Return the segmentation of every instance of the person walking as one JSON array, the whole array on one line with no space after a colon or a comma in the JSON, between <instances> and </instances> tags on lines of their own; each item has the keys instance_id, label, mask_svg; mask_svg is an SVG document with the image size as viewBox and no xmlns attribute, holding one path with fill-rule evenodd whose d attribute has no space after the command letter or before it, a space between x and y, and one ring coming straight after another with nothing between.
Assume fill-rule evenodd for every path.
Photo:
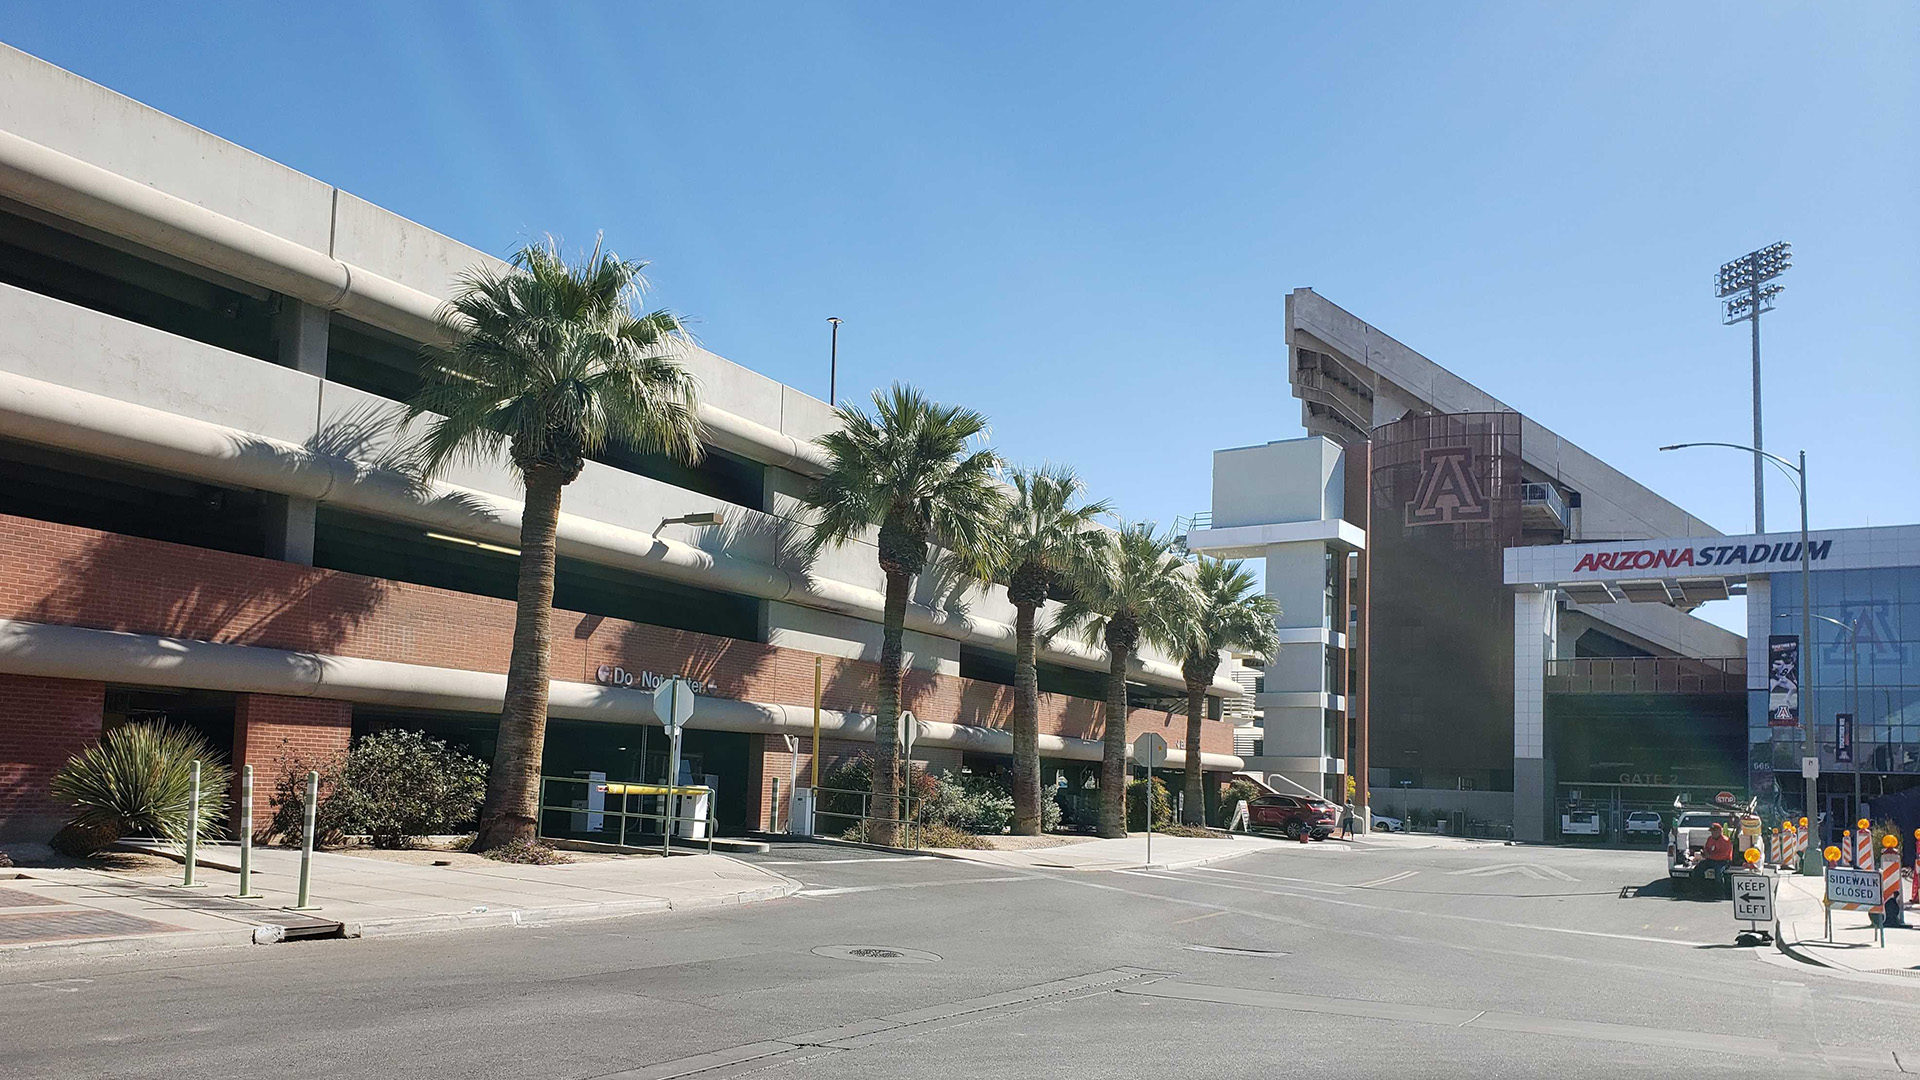
<instances>
[{"instance_id":1,"label":"person walking","mask_svg":"<svg viewBox=\"0 0 1920 1080\"><path fill-rule=\"evenodd\" d=\"M1353 803L1350 799L1345 806L1341 822L1341 839L1350 840L1356 826L1357 812Z\"/></svg>"}]
</instances>

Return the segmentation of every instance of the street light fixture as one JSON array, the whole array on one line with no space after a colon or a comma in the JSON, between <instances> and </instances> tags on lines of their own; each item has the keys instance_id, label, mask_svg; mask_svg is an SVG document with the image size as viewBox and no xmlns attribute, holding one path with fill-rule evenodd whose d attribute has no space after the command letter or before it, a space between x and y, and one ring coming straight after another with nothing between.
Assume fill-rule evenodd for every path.
<instances>
[{"instance_id":1,"label":"street light fixture","mask_svg":"<svg viewBox=\"0 0 1920 1080\"><path fill-rule=\"evenodd\" d=\"M1743 320L1752 323L1752 370L1754 477L1754 533L1765 533L1763 468L1759 454L1763 454L1760 352L1760 314L1773 309L1772 300L1784 291L1784 285L1769 284L1791 267L1791 247L1787 242L1777 242L1722 265L1716 277L1716 295L1723 300L1723 325L1732 325Z\"/></svg>"},{"instance_id":2,"label":"street light fixture","mask_svg":"<svg viewBox=\"0 0 1920 1080\"><path fill-rule=\"evenodd\" d=\"M716 527L724 524L724 515L718 512L698 512L681 516L663 518L650 535L657 537L661 529L670 524L679 524L695 527Z\"/></svg>"},{"instance_id":3,"label":"street light fixture","mask_svg":"<svg viewBox=\"0 0 1920 1080\"><path fill-rule=\"evenodd\" d=\"M838 329L843 319L836 317L830 317L826 320L830 323L830 383L828 404L837 408L837 339Z\"/></svg>"},{"instance_id":4,"label":"street light fixture","mask_svg":"<svg viewBox=\"0 0 1920 1080\"><path fill-rule=\"evenodd\" d=\"M1805 450L1799 452L1797 465L1757 447L1723 442L1690 442L1659 447L1662 452L1697 447L1717 447L1730 448L1755 454L1756 463L1763 459L1778 466L1796 486L1800 505L1800 556L1803 598L1801 643L1811 643L1810 549L1808 543L1808 511ZM1809 712L1813 667L1809 650L1802 662L1800 717L1803 736L1803 777L1808 771L1804 763L1808 757L1817 760L1817 746L1813 737L1813 718ZM1810 820L1817 821L1817 777L1805 776L1805 797L1806 813ZM1822 872L1820 860L1812 845L1802 855L1801 874L1811 876Z\"/></svg>"},{"instance_id":5,"label":"street light fixture","mask_svg":"<svg viewBox=\"0 0 1920 1080\"><path fill-rule=\"evenodd\" d=\"M1826 622L1847 631L1852 663L1851 699L1852 705L1853 742L1857 745L1862 716L1860 709L1857 636L1861 621L1857 617L1852 625L1828 616L1813 614L1812 618ZM1848 763L1853 774L1854 815L1858 815L1862 798L1861 779L1856 748ZM1786 618L1788 613L1778 613L1777 618Z\"/></svg>"}]
</instances>

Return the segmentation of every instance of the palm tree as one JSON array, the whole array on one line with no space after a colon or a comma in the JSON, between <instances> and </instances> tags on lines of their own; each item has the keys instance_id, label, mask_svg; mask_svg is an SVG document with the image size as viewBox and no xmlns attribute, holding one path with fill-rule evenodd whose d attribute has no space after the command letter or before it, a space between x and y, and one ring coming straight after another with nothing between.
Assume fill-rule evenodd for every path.
<instances>
[{"instance_id":1,"label":"palm tree","mask_svg":"<svg viewBox=\"0 0 1920 1080\"><path fill-rule=\"evenodd\" d=\"M429 353L422 371L423 387L407 406L407 422L430 416L417 442L422 476L432 477L457 460L506 460L524 485L516 617L498 740L473 850L482 851L536 836L538 785L546 731L557 529L563 488L579 475L586 459L612 443L693 463L701 454L695 380L675 359L687 341L675 315L640 308L643 263L625 261L599 247L580 265L568 265L551 241L519 251L509 268L469 270L439 317L451 344Z\"/></svg>"},{"instance_id":2,"label":"palm tree","mask_svg":"<svg viewBox=\"0 0 1920 1080\"><path fill-rule=\"evenodd\" d=\"M1128 704L1126 677L1141 643L1170 646L1194 602L1189 570L1171 551L1171 536L1156 536L1151 523L1136 523L1101 535L1086 571L1078 576L1054 626L1061 629L1078 628L1089 644L1104 644L1108 654L1107 695L1100 780L1101 800L1099 830L1102 837L1126 836L1125 796Z\"/></svg>"},{"instance_id":3,"label":"palm tree","mask_svg":"<svg viewBox=\"0 0 1920 1080\"><path fill-rule=\"evenodd\" d=\"M1279 611L1273 598L1263 593L1242 562L1199 557L1193 580L1196 601L1179 631L1175 646L1182 659L1188 714L1184 776L1186 825L1205 825L1205 815L1200 748L1206 691L1219 669L1222 650L1251 654L1265 664L1278 649L1276 622Z\"/></svg>"},{"instance_id":4,"label":"palm tree","mask_svg":"<svg viewBox=\"0 0 1920 1080\"><path fill-rule=\"evenodd\" d=\"M828 456L827 471L811 485L805 501L819 512L806 544L808 555L847 541L878 523L878 561L885 583L872 790L871 834L878 843L891 844L899 808L900 769L897 724L901 702L902 644L905 616L913 580L925 567L935 542L949 550L954 565L982 577L993 562L994 526L1007 499L994 477L1002 461L992 450L968 448L988 428L985 416L972 410L934 403L916 389L896 382L888 391L874 391L872 415L852 405L835 408L840 427L815 440Z\"/></svg>"},{"instance_id":5,"label":"palm tree","mask_svg":"<svg viewBox=\"0 0 1920 1080\"><path fill-rule=\"evenodd\" d=\"M1062 465L1016 470L1009 475L1014 495L995 531L1001 536L991 577L1005 583L1016 614L1015 702L1012 716L1014 835L1038 835L1043 822L1039 753L1036 613L1056 586L1084 573L1094 551L1092 537L1097 536L1096 518L1111 511L1107 501L1079 504L1085 488L1072 470Z\"/></svg>"}]
</instances>

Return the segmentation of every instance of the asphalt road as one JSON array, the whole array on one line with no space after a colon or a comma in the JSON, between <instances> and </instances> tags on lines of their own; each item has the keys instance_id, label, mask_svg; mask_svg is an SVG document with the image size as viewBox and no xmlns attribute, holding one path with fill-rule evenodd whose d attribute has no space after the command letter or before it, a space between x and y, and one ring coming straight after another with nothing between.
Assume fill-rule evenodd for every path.
<instances>
[{"instance_id":1,"label":"asphalt road","mask_svg":"<svg viewBox=\"0 0 1920 1080\"><path fill-rule=\"evenodd\" d=\"M85 1077L606 1078L1094 1076L1862 1076L1920 1072L1920 982L1846 980L1761 949L1735 947L1729 905L1672 898L1663 884L1660 853L1486 846L1421 850L1316 844L1176 872L1042 873L788 844L754 860L806 884L798 897L744 908L573 924L92 960L25 960L0 968L0 1075L12 1080Z\"/></svg>"}]
</instances>

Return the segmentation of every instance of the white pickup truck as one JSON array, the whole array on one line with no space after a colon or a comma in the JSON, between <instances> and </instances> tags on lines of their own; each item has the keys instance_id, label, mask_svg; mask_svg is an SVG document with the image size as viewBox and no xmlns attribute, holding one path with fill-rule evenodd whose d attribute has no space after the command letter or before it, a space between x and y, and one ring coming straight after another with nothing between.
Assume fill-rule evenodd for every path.
<instances>
[{"instance_id":1,"label":"white pickup truck","mask_svg":"<svg viewBox=\"0 0 1920 1080\"><path fill-rule=\"evenodd\" d=\"M1600 814L1596 810L1583 808L1571 808L1562 814L1561 825L1562 839L1601 840L1604 834L1604 828Z\"/></svg>"},{"instance_id":2,"label":"white pickup truck","mask_svg":"<svg viewBox=\"0 0 1920 1080\"><path fill-rule=\"evenodd\" d=\"M1641 843L1658 844L1665 836L1665 828L1663 816L1657 811L1631 811L1626 815L1623 825L1623 839L1629 843Z\"/></svg>"}]
</instances>

